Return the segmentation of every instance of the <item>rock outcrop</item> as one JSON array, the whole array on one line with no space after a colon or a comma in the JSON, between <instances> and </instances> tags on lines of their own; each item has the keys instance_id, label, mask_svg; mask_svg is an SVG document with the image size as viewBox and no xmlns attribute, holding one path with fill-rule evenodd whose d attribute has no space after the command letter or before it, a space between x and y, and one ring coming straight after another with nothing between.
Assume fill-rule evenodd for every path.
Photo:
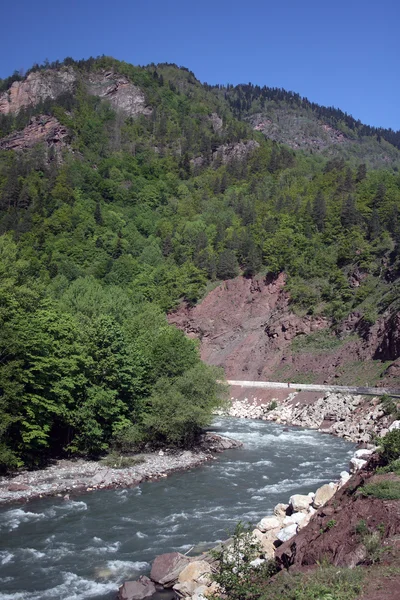
<instances>
[{"instance_id":1,"label":"rock outcrop","mask_svg":"<svg viewBox=\"0 0 400 600\"><path fill-rule=\"evenodd\" d=\"M21 151L32 147L40 143L44 143L47 149L53 148L58 152L64 147L68 145L70 136L67 128L62 125L56 118L44 115L38 115L30 120L30 124L22 130L11 134L0 140L0 149L5 150L10 150Z\"/></svg>"},{"instance_id":2,"label":"rock outcrop","mask_svg":"<svg viewBox=\"0 0 400 600\"><path fill-rule=\"evenodd\" d=\"M241 161L249 156L253 151L259 147L259 143L253 140L250 140L245 142L240 142L233 144L227 144L219 146L213 154L213 161L220 159L224 165L233 161Z\"/></svg>"},{"instance_id":3,"label":"rock outcrop","mask_svg":"<svg viewBox=\"0 0 400 600\"><path fill-rule=\"evenodd\" d=\"M0 115L16 114L23 109L36 106L47 99L54 100L63 94L72 93L79 77L76 71L71 67L63 67L59 69L40 70L30 73L25 80L14 82L8 90L0 95ZM89 74L87 79L82 80L89 93L109 101L114 109L132 117L142 114L149 116L152 112L152 108L148 106L143 91L131 82L127 77L114 72L104 70Z\"/></svg>"},{"instance_id":4,"label":"rock outcrop","mask_svg":"<svg viewBox=\"0 0 400 600\"><path fill-rule=\"evenodd\" d=\"M57 70L43 70L30 73L25 80L14 82L8 90L0 95L0 114L17 114L21 110L38 104L49 98L53 100L59 96L73 91L76 80L76 75L74 70L68 67L64 67Z\"/></svg>"},{"instance_id":5,"label":"rock outcrop","mask_svg":"<svg viewBox=\"0 0 400 600\"><path fill-rule=\"evenodd\" d=\"M87 82L87 87L90 94L108 100L114 109L122 112L129 116L148 115L152 114L152 109L147 104L144 93L140 88L131 83L127 77L117 74L112 71L101 71L96 73L91 73Z\"/></svg>"}]
</instances>

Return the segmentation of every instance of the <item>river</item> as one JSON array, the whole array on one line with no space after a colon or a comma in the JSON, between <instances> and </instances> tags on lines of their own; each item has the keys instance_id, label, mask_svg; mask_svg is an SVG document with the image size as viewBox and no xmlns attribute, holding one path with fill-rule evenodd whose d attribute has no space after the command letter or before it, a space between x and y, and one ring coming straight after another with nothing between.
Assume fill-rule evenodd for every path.
<instances>
[{"instance_id":1,"label":"river","mask_svg":"<svg viewBox=\"0 0 400 600\"><path fill-rule=\"evenodd\" d=\"M69 500L49 498L22 505L3 508L0 513L0 600L79 600L89 598L96 600L115 599L118 585L123 581L149 571L151 560L158 554L175 550L185 553L193 547L198 551L227 538L239 520L255 523L270 512L278 502L286 502L291 494L312 492L322 484L338 478L354 451L354 444L315 431L293 428L287 430L282 426L266 422L228 418L220 418L214 422L213 430L244 442L245 448L227 451L216 459L188 472L181 472L156 482L144 483L138 488L95 492Z\"/></svg>"}]
</instances>

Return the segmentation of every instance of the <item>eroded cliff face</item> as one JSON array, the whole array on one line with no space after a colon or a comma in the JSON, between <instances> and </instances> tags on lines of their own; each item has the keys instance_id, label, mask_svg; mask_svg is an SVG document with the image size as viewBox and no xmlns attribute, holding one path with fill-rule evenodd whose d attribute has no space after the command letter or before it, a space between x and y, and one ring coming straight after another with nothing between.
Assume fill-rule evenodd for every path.
<instances>
[{"instance_id":1,"label":"eroded cliff face","mask_svg":"<svg viewBox=\"0 0 400 600\"><path fill-rule=\"evenodd\" d=\"M32 118L28 126L21 131L15 132L0 140L0 149L5 150L12 150L21 151L32 147L39 143L44 143L47 149L53 148L58 152L69 143L69 132L56 118L45 115L40 115Z\"/></svg>"},{"instance_id":2,"label":"eroded cliff face","mask_svg":"<svg viewBox=\"0 0 400 600\"><path fill-rule=\"evenodd\" d=\"M8 90L0 95L0 114L16 114L23 109L36 106L41 102L49 98L53 100L64 94L72 92L79 76L74 69L70 67L57 70L44 70L30 73L24 81L14 82ZM125 77L111 71L102 71L91 73L84 82L90 94L106 99L110 102L113 108L122 112L129 116L150 115L153 110L147 105L144 93Z\"/></svg>"},{"instance_id":3,"label":"eroded cliff face","mask_svg":"<svg viewBox=\"0 0 400 600\"><path fill-rule=\"evenodd\" d=\"M16 114L21 110L38 104L48 98L54 99L65 93L72 92L76 81L76 75L72 68L65 68L58 70L47 70L34 72L30 73L24 81L17 81L12 84L10 89L0 95L0 114Z\"/></svg>"},{"instance_id":4,"label":"eroded cliff face","mask_svg":"<svg viewBox=\"0 0 400 600\"><path fill-rule=\"evenodd\" d=\"M400 357L400 345L396 340L400 339L400 315L396 314L379 320L375 325L366 329L360 314L353 313L341 326L341 341L326 350L293 347L293 341L319 331L325 331L327 338L332 335L328 328L330 324L324 317L298 316L290 308L284 276L280 275L276 280L236 278L222 283L198 305L192 308L183 305L175 312L169 315L169 322L175 324L189 335L200 340L202 357L207 363L224 367L227 379L246 380L295 381L307 383L325 383L370 384L382 375L381 384L399 384L400 366L396 360Z\"/></svg>"},{"instance_id":5,"label":"eroded cliff face","mask_svg":"<svg viewBox=\"0 0 400 600\"><path fill-rule=\"evenodd\" d=\"M145 95L140 89L129 81L127 77L119 75L111 71L103 71L90 74L87 86L89 93L109 101L114 109L121 111L130 116L142 115L150 115L153 111L146 103Z\"/></svg>"}]
</instances>

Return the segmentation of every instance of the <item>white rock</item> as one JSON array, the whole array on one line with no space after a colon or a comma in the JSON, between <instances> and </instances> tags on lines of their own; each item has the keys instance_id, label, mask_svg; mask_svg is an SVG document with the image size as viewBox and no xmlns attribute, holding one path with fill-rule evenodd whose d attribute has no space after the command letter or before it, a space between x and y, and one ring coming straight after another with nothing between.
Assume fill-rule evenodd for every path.
<instances>
[{"instance_id":1,"label":"white rock","mask_svg":"<svg viewBox=\"0 0 400 600\"><path fill-rule=\"evenodd\" d=\"M295 524L299 524L307 517L306 513L300 512L298 512L284 518L283 523L285 525L289 525L295 523Z\"/></svg>"},{"instance_id":2,"label":"white rock","mask_svg":"<svg viewBox=\"0 0 400 600\"><path fill-rule=\"evenodd\" d=\"M299 530L307 526L311 519L312 515L311 511L305 514L303 513L300 514L304 514L304 518L299 524Z\"/></svg>"},{"instance_id":3,"label":"white rock","mask_svg":"<svg viewBox=\"0 0 400 600\"><path fill-rule=\"evenodd\" d=\"M273 541L278 538L274 535L274 540L270 538L269 533L265 534L261 533L259 529L255 529L252 533L253 537L260 547L262 552L267 559L273 559L275 555L275 547Z\"/></svg>"},{"instance_id":4,"label":"white rock","mask_svg":"<svg viewBox=\"0 0 400 600\"><path fill-rule=\"evenodd\" d=\"M264 563L265 563L265 559L257 558L253 560L249 562L249 564L254 567L257 567Z\"/></svg>"},{"instance_id":5,"label":"white rock","mask_svg":"<svg viewBox=\"0 0 400 600\"><path fill-rule=\"evenodd\" d=\"M307 510L313 500L310 496L306 495L305 495L296 494L291 496L289 500L289 504L291 505L294 512L298 512L303 510Z\"/></svg>"},{"instance_id":6,"label":"white rock","mask_svg":"<svg viewBox=\"0 0 400 600\"><path fill-rule=\"evenodd\" d=\"M298 525L296 524L292 524L280 530L278 534L277 533L277 537L280 541L285 542L289 540L295 535L296 535L298 529Z\"/></svg>"},{"instance_id":7,"label":"white rock","mask_svg":"<svg viewBox=\"0 0 400 600\"><path fill-rule=\"evenodd\" d=\"M400 420L395 420L389 427L389 432L394 431L392 430L400 429Z\"/></svg>"},{"instance_id":8,"label":"white rock","mask_svg":"<svg viewBox=\"0 0 400 600\"><path fill-rule=\"evenodd\" d=\"M275 516L279 517L283 517L286 516L287 507L288 509L289 505L287 504L279 503L275 506L274 511Z\"/></svg>"},{"instance_id":9,"label":"white rock","mask_svg":"<svg viewBox=\"0 0 400 600\"><path fill-rule=\"evenodd\" d=\"M315 496L313 503L314 508L319 508L325 505L334 495L338 485L334 483L332 487L331 484L325 484L318 489Z\"/></svg>"},{"instance_id":10,"label":"white rock","mask_svg":"<svg viewBox=\"0 0 400 600\"><path fill-rule=\"evenodd\" d=\"M348 472L344 471L340 473L340 479L338 484L338 488L340 488L344 486L351 477L351 476Z\"/></svg>"},{"instance_id":11,"label":"white rock","mask_svg":"<svg viewBox=\"0 0 400 600\"><path fill-rule=\"evenodd\" d=\"M353 458L350 460L349 467L350 473L354 473L361 469L363 466L367 464L367 461L362 459L357 458Z\"/></svg>"},{"instance_id":12,"label":"white rock","mask_svg":"<svg viewBox=\"0 0 400 600\"><path fill-rule=\"evenodd\" d=\"M358 450L354 453L353 458L364 459L368 457L373 454L374 450L365 449L361 449L359 450Z\"/></svg>"},{"instance_id":13,"label":"white rock","mask_svg":"<svg viewBox=\"0 0 400 600\"><path fill-rule=\"evenodd\" d=\"M282 521L275 516L264 517L257 525L257 528L262 532L267 532L274 529L280 528L281 526Z\"/></svg>"}]
</instances>

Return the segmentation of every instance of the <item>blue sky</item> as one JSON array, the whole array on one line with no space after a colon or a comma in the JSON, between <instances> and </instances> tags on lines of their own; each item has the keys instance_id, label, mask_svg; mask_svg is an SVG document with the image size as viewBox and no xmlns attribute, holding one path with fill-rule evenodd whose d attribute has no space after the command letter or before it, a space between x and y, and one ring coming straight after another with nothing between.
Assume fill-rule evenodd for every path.
<instances>
[{"instance_id":1,"label":"blue sky","mask_svg":"<svg viewBox=\"0 0 400 600\"><path fill-rule=\"evenodd\" d=\"M0 64L0 78L8 76L16 69L27 69L34 63L67 57L83 58L105 54L136 64L147 64L151 62L172 62L190 68L200 80L212 83L233 83L250 82L293 90L320 104L336 106L368 124L400 129L400 111L398 99L400 95L400 47L398 33L400 22L400 2L396 0L336 0L328 3L323 0L266 0L205 0L194 2L187 0L116 0L106 2L102 0L17 0L4 3L1 11L2 21Z\"/></svg>"}]
</instances>

